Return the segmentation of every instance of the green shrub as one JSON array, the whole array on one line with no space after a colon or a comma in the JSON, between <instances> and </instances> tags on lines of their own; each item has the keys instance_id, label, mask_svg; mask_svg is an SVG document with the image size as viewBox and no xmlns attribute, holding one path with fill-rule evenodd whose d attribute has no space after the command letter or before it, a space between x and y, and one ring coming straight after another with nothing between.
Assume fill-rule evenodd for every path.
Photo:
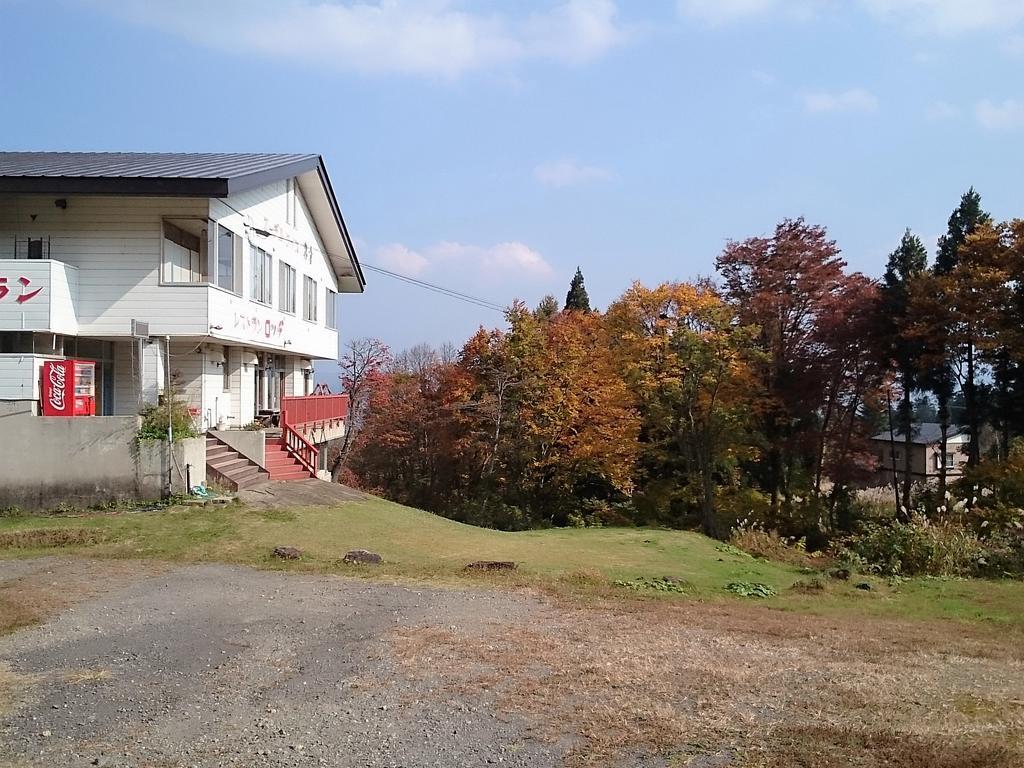
<instances>
[{"instance_id":1,"label":"green shrub","mask_svg":"<svg viewBox=\"0 0 1024 768\"><path fill-rule=\"evenodd\" d=\"M968 576L977 573L984 567L986 551L982 541L970 528L949 520L934 522L917 512L907 524L896 521L864 524L862 532L847 539L845 545L868 564L871 569L886 575Z\"/></svg>"},{"instance_id":2,"label":"green shrub","mask_svg":"<svg viewBox=\"0 0 1024 768\"><path fill-rule=\"evenodd\" d=\"M156 405L148 406L141 411L142 423L137 437L142 440L166 440L168 428L168 405L166 400ZM187 404L177 399L172 399L170 403L170 418L173 437L175 441L198 436L192 416L188 410Z\"/></svg>"}]
</instances>

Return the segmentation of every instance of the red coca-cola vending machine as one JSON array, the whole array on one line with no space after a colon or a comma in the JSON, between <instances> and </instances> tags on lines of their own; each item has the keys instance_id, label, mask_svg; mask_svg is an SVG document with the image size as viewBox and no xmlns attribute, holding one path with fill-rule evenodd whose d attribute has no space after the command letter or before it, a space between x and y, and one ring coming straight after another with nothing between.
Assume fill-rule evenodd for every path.
<instances>
[{"instance_id":1,"label":"red coca-cola vending machine","mask_svg":"<svg viewBox=\"0 0 1024 768\"><path fill-rule=\"evenodd\" d=\"M89 361L67 360L45 361L42 368L42 412L44 416L95 416L95 363Z\"/></svg>"}]
</instances>

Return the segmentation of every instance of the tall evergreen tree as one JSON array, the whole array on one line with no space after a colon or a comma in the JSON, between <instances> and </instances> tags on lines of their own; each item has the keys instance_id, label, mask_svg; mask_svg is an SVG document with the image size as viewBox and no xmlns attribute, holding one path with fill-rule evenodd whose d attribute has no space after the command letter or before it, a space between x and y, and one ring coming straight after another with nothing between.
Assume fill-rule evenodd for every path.
<instances>
[{"instance_id":1,"label":"tall evergreen tree","mask_svg":"<svg viewBox=\"0 0 1024 768\"><path fill-rule=\"evenodd\" d=\"M566 296L565 306L565 310L574 310L584 312L590 312L591 308L588 294L585 287L583 274L578 266Z\"/></svg>"},{"instance_id":2,"label":"tall evergreen tree","mask_svg":"<svg viewBox=\"0 0 1024 768\"><path fill-rule=\"evenodd\" d=\"M972 186L961 198L960 204L952 213L948 221L948 232L939 238L934 270L937 275L945 275L952 271L959 260L959 249L980 225L991 222L991 216L981 208L981 196Z\"/></svg>"},{"instance_id":3,"label":"tall evergreen tree","mask_svg":"<svg viewBox=\"0 0 1024 768\"><path fill-rule=\"evenodd\" d=\"M972 186L961 198L960 203L948 219L948 232L939 239L934 272L941 277L949 276L960 262L960 252L967 239L981 226L991 222L991 216L981 208L981 196ZM961 351L967 366L962 387L965 404L965 414L971 436L968 457L968 465L975 466L979 457L979 412L976 351L974 340L968 335L963 342ZM944 459L947 454L947 437L949 422L949 398L953 391L953 374L950 369L953 353L952 344L947 344L948 358L943 370L933 372L937 386L936 391L941 429L940 449L943 460L940 470L940 486L944 492L946 468Z\"/></svg>"},{"instance_id":4,"label":"tall evergreen tree","mask_svg":"<svg viewBox=\"0 0 1024 768\"><path fill-rule=\"evenodd\" d=\"M913 408L912 394L918 383L918 365L921 354L921 343L910 331L910 298L911 284L925 271L927 264L927 251L921 240L907 228L902 238L899 247L890 254L882 285L882 309L892 328L892 333L888 336L885 353L894 363L899 377L902 394L901 402L897 412L899 426L904 438L904 455L906 463L903 479L902 496L902 507L909 512L911 505L911 493L912 479L909 466L913 443Z\"/></svg>"}]
</instances>

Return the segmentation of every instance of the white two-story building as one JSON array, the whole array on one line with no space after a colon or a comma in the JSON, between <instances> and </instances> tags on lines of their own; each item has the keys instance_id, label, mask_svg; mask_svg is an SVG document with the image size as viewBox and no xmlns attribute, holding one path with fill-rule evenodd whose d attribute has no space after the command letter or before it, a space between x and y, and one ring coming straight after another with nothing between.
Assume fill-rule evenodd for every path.
<instances>
[{"instance_id":1,"label":"white two-story building","mask_svg":"<svg viewBox=\"0 0 1024 768\"><path fill-rule=\"evenodd\" d=\"M317 155L283 154L0 153L0 414L41 413L41 365L50 358L94 361L96 416L135 415L164 396L168 388L187 402L198 431L240 429L258 420L276 425L287 399L312 395L314 361L338 359L338 294L363 292L365 280L322 159ZM297 400L293 407L309 411Z\"/></svg>"}]
</instances>

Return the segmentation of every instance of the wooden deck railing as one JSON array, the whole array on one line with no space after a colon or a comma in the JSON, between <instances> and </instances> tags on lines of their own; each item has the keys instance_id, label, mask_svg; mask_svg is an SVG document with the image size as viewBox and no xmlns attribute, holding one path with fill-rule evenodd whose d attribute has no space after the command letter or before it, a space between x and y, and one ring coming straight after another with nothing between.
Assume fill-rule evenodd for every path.
<instances>
[{"instance_id":1,"label":"wooden deck railing","mask_svg":"<svg viewBox=\"0 0 1024 768\"><path fill-rule=\"evenodd\" d=\"M331 423L343 421L347 417L349 405L349 395L334 395L288 396L282 397L281 414L281 423L297 427L311 425L327 425Z\"/></svg>"}]
</instances>

